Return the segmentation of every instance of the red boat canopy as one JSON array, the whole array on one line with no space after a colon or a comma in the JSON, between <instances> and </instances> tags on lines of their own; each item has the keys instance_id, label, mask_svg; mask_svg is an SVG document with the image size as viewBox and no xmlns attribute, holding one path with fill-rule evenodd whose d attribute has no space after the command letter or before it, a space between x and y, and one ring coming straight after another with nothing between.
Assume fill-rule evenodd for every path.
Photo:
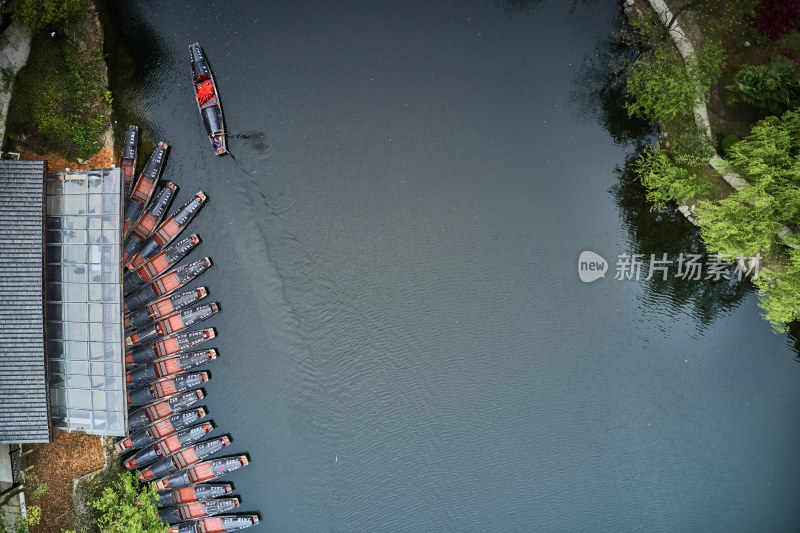
<instances>
[{"instance_id":1,"label":"red boat canopy","mask_svg":"<svg viewBox=\"0 0 800 533\"><path fill-rule=\"evenodd\" d=\"M198 101L201 105L209 100L214 97L214 87L210 80L206 80L206 81L196 86L196 96Z\"/></svg>"}]
</instances>

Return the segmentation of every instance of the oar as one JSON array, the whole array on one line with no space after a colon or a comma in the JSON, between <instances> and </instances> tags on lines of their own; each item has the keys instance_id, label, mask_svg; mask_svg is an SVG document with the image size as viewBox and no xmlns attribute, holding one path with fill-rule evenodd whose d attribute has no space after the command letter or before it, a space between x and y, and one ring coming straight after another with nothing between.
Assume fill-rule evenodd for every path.
<instances>
[{"instance_id":1,"label":"oar","mask_svg":"<svg viewBox=\"0 0 800 533\"><path fill-rule=\"evenodd\" d=\"M241 164L229 150L227 150L228 156L229 154L237 167L241 170L248 174L252 174L252 172L246 168Z\"/></svg>"},{"instance_id":2,"label":"oar","mask_svg":"<svg viewBox=\"0 0 800 533\"><path fill-rule=\"evenodd\" d=\"M244 131L226 132L222 134L224 135L232 137L241 137L239 138L258 136L263 136L265 132L254 130L246 130Z\"/></svg>"}]
</instances>

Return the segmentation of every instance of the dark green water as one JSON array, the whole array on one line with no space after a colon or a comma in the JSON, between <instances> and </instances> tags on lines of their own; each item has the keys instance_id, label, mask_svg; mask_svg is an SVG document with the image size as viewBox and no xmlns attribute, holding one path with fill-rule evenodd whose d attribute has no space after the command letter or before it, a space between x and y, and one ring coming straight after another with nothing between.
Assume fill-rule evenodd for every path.
<instances>
[{"instance_id":1,"label":"dark green water","mask_svg":"<svg viewBox=\"0 0 800 533\"><path fill-rule=\"evenodd\" d=\"M192 225L216 266L201 279L224 310L214 321L220 358L211 368L207 405L219 428L234 437L231 453L249 451L252 465L230 476L247 510L260 510L265 531L794 531L800 528L799 365L793 361L792 338L771 333L747 287L723 283L615 281L612 266L618 253L676 253L698 250L697 234L680 218L650 213L635 182L619 170L635 148L622 140L628 125L606 117L595 91L608 76L596 54L621 22L616 2L483 2L111 2L115 36L109 50L120 124L135 116L152 137L172 145L165 176L182 186L178 202L202 188L211 200ZM219 84L229 130L261 129L265 138L232 140L231 149L250 174L211 154L190 91L187 46L196 40L204 46ZM589 248L613 263L607 278L586 285L577 278L577 257Z\"/></svg>"}]
</instances>

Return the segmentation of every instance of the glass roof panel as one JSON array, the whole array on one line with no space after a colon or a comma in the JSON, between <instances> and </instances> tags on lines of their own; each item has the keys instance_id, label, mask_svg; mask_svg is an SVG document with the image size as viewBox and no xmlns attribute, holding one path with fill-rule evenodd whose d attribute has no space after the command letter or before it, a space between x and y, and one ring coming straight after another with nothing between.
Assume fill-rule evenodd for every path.
<instances>
[{"instance_id":1,"label":"glass roof panel","mask_svg":"<svg viewBox=\"0 0 800 533\"><path fill-rule=\"evenodd\" d=\"M119 169L49 174L47 181L46 262L47 339L51 373L51 406L57 427L97 434L124 435L126 421L124 373L121 252L122 204Z\"/></svg>"}]
</instances>

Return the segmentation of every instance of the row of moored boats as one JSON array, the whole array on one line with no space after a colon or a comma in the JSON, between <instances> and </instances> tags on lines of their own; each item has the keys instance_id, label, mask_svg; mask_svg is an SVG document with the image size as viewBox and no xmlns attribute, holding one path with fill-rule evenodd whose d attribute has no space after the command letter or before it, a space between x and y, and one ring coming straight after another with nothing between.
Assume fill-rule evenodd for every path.
<instances>
[{"instance_id":1,"label":"row of moored boats","mask_svg":"<svg viewBox=\"0 0 800 533\"><path fill-rule=\"evenodd\" d=\"M202 402L205 396L203 384L211 378L202 368L219 356L215 349L200 346L217 336L215 329L196 327L219 311L219 304L206 302L209 292L206 287L186 288L188 284L212 266L210 258L191 259L187 258L200 243L199 235L182 236L183 232L206 201L205 193L198 192L177 209L166 216L179 187L169 181L158 187L169 146L160 141L135 181L139 129L132 125L126 134L119 162L124 184L124 299L126 338L126 378L128 386L128 436L115 444L118 453L127 455L124 460L126 468L139 471L140 480L154 484L159 494L160 515L174 533L219 533L247 528L258 523L257 514L233 514L241 504L239 498L231 496L232 484L214 482L249 463L246 455L215 457L226 449L232 441L228 435L212 436L216 428Z\"/></svg>"}]
</instances>

